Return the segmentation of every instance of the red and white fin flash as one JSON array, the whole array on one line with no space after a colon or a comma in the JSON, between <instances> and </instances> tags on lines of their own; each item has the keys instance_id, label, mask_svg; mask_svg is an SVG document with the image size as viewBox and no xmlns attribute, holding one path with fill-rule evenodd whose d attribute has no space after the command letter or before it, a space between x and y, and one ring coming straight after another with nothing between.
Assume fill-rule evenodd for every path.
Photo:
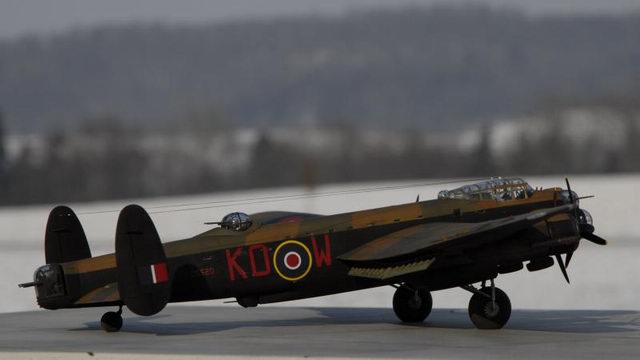
<instances>
[{"instance_id":1,"label":"red and white fin flash","mask_svg":"<svg viewBox=\"0 0 640 360\"><path fill-rule=\"evenodd\" d=\"M152 278L152 283L154 284L163 283L168 281L168 274L167 267L166 263L162 263L154 264L150 265Z\"/></svg>"}]
</instances>

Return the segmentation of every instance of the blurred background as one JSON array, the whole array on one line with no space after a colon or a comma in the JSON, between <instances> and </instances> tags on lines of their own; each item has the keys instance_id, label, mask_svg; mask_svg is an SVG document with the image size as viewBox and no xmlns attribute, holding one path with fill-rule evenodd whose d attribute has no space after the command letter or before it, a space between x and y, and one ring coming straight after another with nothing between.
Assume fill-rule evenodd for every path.
<instances>
[{"instance_id":1,"label":"blurred background","mask_svg":"<svg viewBox=\"0 0 640 360\"><path fill-rule=\"evenodd\" d=\"M273 194L306 193L383 184L403 184L419 179L463 178L502 175L537 176L535 185L562 186L563 176L580 174L583 193L599 190L595 221L608 215L605 230L627 244L638 235L629 216L640 211L633 199L638 198L640 162L640 2L634 0L584 1L466 0L392 0L206 0L111 0L1 0L0 7L0 214L2 255L11 268L7 287L30 277L31 270L43 261L42 240L47 213L54 203L75 203L89 236L103 252L111 251L118 207L130 202L160 205L235 199ZM413 200L418 189L407 193L386 192L379 197L365 196L328 201L311 199L240 207L247 212L281 209L334 213ZM164 214L153 215L165 241L207 230L201 225L235 209L222 206L178 217ZM4 312L32 307L32 294L15 289L18 301L5 302ZM628 289L611 306L634 306L638 293ZM638 268L629 265L626 280L639 282ZM598 306L582 294L583 307ZM422 190L424 195L434 195L438 188ZM529 296L530 306L544 304ZM115 213L88 214L107 209Z\"/></svg>"},{"instance_id":2,"label":"blurred background","mask_svg":"<svg viewBox=\"0 0 640 360\"><path fill-rule=\"evenodd\" d=\"M636 1L353 1L343 0L315 1L286 0L266 1L40 1L3 0L0 15L0 102L2 126L0 148L0 204L11 205L159 196L252 188L433 177L456 177L517 174L618 173L640 171L640 3Z\"/></svg>"}]
</instances>

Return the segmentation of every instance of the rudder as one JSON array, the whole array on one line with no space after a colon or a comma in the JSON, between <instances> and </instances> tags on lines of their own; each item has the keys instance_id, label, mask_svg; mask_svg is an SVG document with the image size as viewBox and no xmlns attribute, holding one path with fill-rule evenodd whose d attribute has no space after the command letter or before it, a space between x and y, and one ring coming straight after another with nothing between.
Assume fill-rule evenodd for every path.
<instances>
[{"instance_id":1,"label":"rudder","mask_svg":"<svg viewBox=\"0 0 640 360\"><path fill-rule=\"evenodd\" d=\"M87 258L91 258L91 253L85 233L79 220L73 211L68 206L57 206L50 212L46 228L45 237L45 259L47 264L69 262Z\"/></svg>"},{"instance_id":2,"label":"rudder","mask_svg":"<svg viewBox=\"0 0 640 360\"><path fill-rule=\"evenodd\" d=\"M170 274L163 246L153 222L146 211L138 205L129 205L121 211L117 225L115 242L117 270L118 290L123 301L131 311L139 315L148 316L156 314L166 306L170 296Z\"/></svg>"}]
</instances>

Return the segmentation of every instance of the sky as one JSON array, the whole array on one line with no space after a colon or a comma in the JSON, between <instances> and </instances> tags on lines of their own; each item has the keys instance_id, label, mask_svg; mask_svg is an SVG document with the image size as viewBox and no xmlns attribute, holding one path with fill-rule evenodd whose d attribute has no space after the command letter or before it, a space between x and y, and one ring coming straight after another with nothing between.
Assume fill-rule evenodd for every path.
<instances>
[{"instance_id":1,"label":"sky","mask_svg":"<svg viewBox=\"0 0 640 360\"><path fill-rule=\"evenodd\" d=\"M351 11L357 11L375 7L398 7L416 4L431 5L435 3L476 4L488 4L492 6L508 6L520 8L525 12L533 15L567 13L621 13L640 10L640 0L449 0L179 0L43 0L0 0L0 39L9 39L26 35L49 35L80 27L89 27L120 22L159 22L187 24L194 24L206 22L229 21L246 18L318 14L341 14Z\"/></svg>"}]
</instances>

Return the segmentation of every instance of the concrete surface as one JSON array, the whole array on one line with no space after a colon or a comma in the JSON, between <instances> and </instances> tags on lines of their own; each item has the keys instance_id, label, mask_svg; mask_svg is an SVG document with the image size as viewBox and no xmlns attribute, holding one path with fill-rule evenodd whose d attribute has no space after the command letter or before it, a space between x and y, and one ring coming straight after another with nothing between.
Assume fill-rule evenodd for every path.
<instances>
[{"instance_id":1,"label":"concrete surface","mask_svg":"<svg viewBox=\"0 0 640 360\"><path fill-rule=\"evenodd\" d=\"M224 307L170 306L158 315L146 318L124 311L125 325L120 333L105 333L100 329L99 318L106 309L58 310L0 314L0 358L102 358L171 358L175 355L191 358L215 357L224 358L325 358L433 358L444 359L467 358L506 359L574 358L587 359L637 359L640 354L640 312L619 310L515 310L506 328L501 330L476 330L469 321L466 309L435 309L424 325L405 325L398 322L390 308L298 308L268 307L249 309Z\"/></svg>"}]
</instances>

